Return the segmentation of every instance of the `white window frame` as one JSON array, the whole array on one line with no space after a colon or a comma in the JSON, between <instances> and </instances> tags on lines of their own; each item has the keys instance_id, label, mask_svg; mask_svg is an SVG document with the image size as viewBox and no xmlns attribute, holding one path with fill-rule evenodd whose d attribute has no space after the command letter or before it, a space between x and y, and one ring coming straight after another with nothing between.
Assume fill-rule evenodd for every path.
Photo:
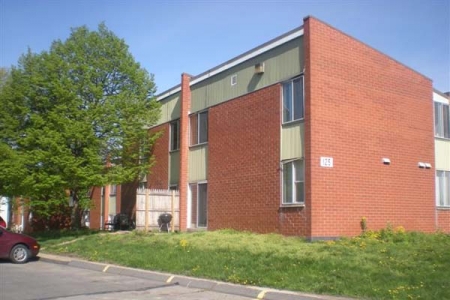
<instances>
[{"instance_id":1,"label":"white window frame","mask_svg":"<svg viewBox=\"0 0 450 300\"><path fill-rule=\"evenodd\" d=\"M172 151L176 151L180 149L180 121L178 118L178 120L170 122L169 127L170 134L169 137L169 150ZM173 133L174 135L173 129L173 125L176 125L177 130L176 135L177 144L175 148L173 145Z\"/></svg>"},{"instance_id":2,"label":"white window frame","mask_svg":"<svg viewBox=\"0 0 450 300\"><path fill-rule=\"evenodd\" d=\"M294 159L293 160L289 160L281 162L281 168L282 172L281 181L282 194L281 205L284 206L303 206L305 203L305 159ZM292 172L291 177L292 179L290 183L291 185L291 195L292 202L286 202L285 192L286 188L285 187L285 177L286 165L292 165ZM299 162L303 164L303 169L302 180L295 175L297 175L295 162ZM301 183L303 186L303 193L301 196L301 201L297 201L297 185Z\"/></svg>"},{"instance_id":3,"label":"white window frame","mask_svg":"<svg viewBox=\"0 0 450 300\"><path fill-rule=\"evenodd\" d=\"M450 171L437 170L436 173L436 206L442 208L450 208Z\"/></svg>"},{"instance_id":4,"label":"white window frame","mask_svg":"<svg viewBox=\"0 0 450 300\"><path fill-rule=\"evenodd\" d=\"M302 75L289 80L282 83L281 96L282 101L281 102L282 110L281 108L282 119L282 123L284 124L297 121L304 119L305 112L304 101L305 96L304 87L304 76ZM301 94L301 100L300 107L302 113L300 117L295 117L296 113L295 109L295 90L294 81L298 81L296 80L300 79L302 89ZM289 84L291 88L290 107L291 105L290 115L288 119L285 119L285 89Z\"/></svg>"}]
</instances>

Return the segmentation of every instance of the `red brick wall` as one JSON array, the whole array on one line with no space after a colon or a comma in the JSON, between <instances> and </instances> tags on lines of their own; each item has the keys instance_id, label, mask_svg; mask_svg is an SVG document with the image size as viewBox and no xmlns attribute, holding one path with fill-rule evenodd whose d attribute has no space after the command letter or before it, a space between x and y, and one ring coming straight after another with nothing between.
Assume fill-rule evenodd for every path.
<instances>
[{"instance_id":1,"label":"red brick wall","mask_svg":"<svg viewBox=\"0 0 450 300\"><path fill-rule=\"evenodd\" d=\"M93 189L91 192L91 205L89 218L90 220L90 228L95 229L100 229L101 227L101 223L100 219L101 213L101 187L93 187Z\"/></svg>"},{"instance_id":2,"label":"red brick wall","mask_svg":"<svg viewBox=\"0 0 450 300\"><path fill-rule=\"evenodd\" d=\"M159 126L150 129L150 133L162 132L161 136L155 143L153 150L153 154L155 158L155 162L151 169L150 168L150 173L147 178L149 188L154 189L168 189L169 182L168 181L169 155L169 123L166 123Z\"/></svg>"},{"instance_id":3,"label":"red brick wall","mask_svg":"<svg viewBox=\"0 0 450 300\"><path fill-rule=\"evenodd\" d=\"M121 204L119 208L120 208L120 212L123 213L127 214L131 218L135 219L136 207L136 191L139 185L139 181L135 181L137 182L129 183L121 185Z\"/></svg>"},{"instance_id":4,"label":"red brick wall","mask_svg":"<svg viewBox=\"0 0 450 300\"><path fill-rule=\"evenodd\" d=\"M434 231L435 227L434 185L434 169L418 169L417 162L434 162L433 112L432 101L432 85L430 80L358 41L313 18L306 18L304 23L306 97L305 148L307 169L306 176L306 193L312 215L312 237L329 237L345 235L354 235L360 233L360 219L366 216L369 229L378 229L390 223L394 226L402 225L408 230ZM319 163L321 156L334 157L334 168L320 168ZM384 156L391 160L391 166L383 165L381 161Z\"/></svg>"},{"instance_id":5,"label":"red brick wall","mask_svg":"<svg viewBox=\"0 0 450 300\"><path fill-rule=\"evenodd\" d=\"M209 112L208 175L208 229L213 230L221 228L232 228L240 230L247 230L264 233L269 232L280 232L288 234L299 234L305 227L294 223L300 220L297 210L280 210L280 103L281 87L277 84L232 100L211 108Z\"/></svg>"},{"instance_id":6,"label":"red brick wall","mask_svg":"<svg viewBox=\"0 0 450 300\"><path fill-rule=\"evenodd\" d=\"M12 201L15 203L13 204L12 205L12 217L9 221L7 225L11 228L13 228L13 226L18 226L23 225L22 230L23 232L27 233L31 233L32 231L32 227L29 221L30 214L29 209L29 200L27 199L21 199L21 197L14 197ZM22 224L22 216L23 214L23 218L24 224ZM23 202L23 207L22 205Z\"/></svg>"},{"instance_id":7,"label":"red brick wall","mask_svg":"<svg viewBox=\"0 0 450 300\"><path fill-rule=\"evenodd\" d=\"M442 230L443 232L450 233L450 210L442 209L438 209L437 212L437 218L438 230Z\"/></svg>"}]
</instances>

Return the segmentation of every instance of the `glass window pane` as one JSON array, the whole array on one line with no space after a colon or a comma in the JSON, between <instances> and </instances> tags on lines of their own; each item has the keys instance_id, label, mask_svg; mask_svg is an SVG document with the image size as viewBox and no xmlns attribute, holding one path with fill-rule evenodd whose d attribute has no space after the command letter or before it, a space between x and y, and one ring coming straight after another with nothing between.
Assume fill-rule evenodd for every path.
<instances>
[{"instance_id":1,"label":"glass window pane","mask_svg":"<svg viewBox=\"0 0 450 300\"><path fill-rule=\"evenodd\" d=\"M437 205L439 206L443 206L444 204L444 172L440 171L437 171L436 175L437 179Z\"/></svg>"},{"instance_id":2,"label":"glass window pane","mask_svg":"<svg viewBox=\"0 0 450 300\"><path fill-rule=\"evenodd\" d=\"M287 122L292 120L292 86L291 82L289 82L283 84L283 122Z\"/></svg>"},{"instance_id":3,"label":"glass window pane","mask_svg":"<svg viewBox=\"0 0 450 300\"><path fill-rule=\"evenodd\" d=\"M293 195L292 197L293 192L292 188L293 182L293 164L291 163L287 163L283 165L283 203L292 203L293 201Z\"/></svg>"},{"instance_id":4,"label":"glass window pane","mask_svg":"<svg viewBox=\"0 0 450 300\"><path fill-rule=\"evenodd\" d=\"M190 116L190 145L194 145L198 144L198 115L196 114Z\"/></svg>"},{"instance_id":5,"label":"glass window pane","mask_svg":"<svg viewBox=\"0 0 450 300\"><path fill-rule=\"evenodd\" d=\"M435 135L438 136L439 136L439 128L440 108L440 104L438 103L434 103L434 112L435 130Z\"/></svg>"},{"instance_id":6,"label":"glass window pane","mask_svg":"<svg viewBox=\"0 0 450 300\"><path fill-rule=\"evenodd\" d=\"M110 188L110 195L116 195L117 190L117 186L115 185L111 185Z\"/></svg>"},{"instance_id":7,"label":"glass window pane","mask_svg":"<svg viewBox=\"0 0 450 300\"><path fill-rule=\"evenodd\" d=\"M442 124L443 130L443 134L442 136L446 138L450 138L450 116L449 105L442 105L443 115L443 120Z\"/></svg>"},{"instance_id":8,"label":"glass window pane","mask_svg":"<svg viewBox=\"0 0 450 300\"><path fill-rule=\"evenodd\" d=\"M207 112L203 112L198 115L199 119L199 139L198 143L204 143L208 141L208 114Z\"/></svg>"},{"instance_id":9,"label":"glass window pane","mask_svg":"<svg viewBox=\"0 0 450 300\"><path fill-rule=\"evenodd\" d=\"M444 182L444 201L443 201L445 206L450 206L450 172L442 172L444 173L446 177L444 180L445 184Z\"/></svg>"},{"instance_id":10,"label":"glass window pane","mask_svg":"<svg viewBox=\"0 0 450 300\"><path fill-rule=\"evenodd\" d=\"M303 203L304 201L304 183L302 182L298 182L294 185L296 185L296 202L299 203Z\"/></svg>"},{"instance_id":11,"label":"glass window pane","mask_svg":"<svg viewBox=\"0 0 450 300\"><path fill-rule=\"evenodd\" d=\"M172 123L171 124L170 132L171 136L170 150L178 150L179 148L179 121L177 121Z\"/></svg>"},{"instance_id":12,"label":"glass window pane","mask_svg":"<svg viewBox=\"0 0 450 300\"><path fill-rule=\"evenodd\" d=\"M302 78L298 78L293 81L294 91L294 120L300 119L304 117L303 112L303 80Z\"/></svg>"},{"instance_id":13,"label":"glass window pane","mask_svg":"<svg viewBox=\"0 0 450 300\"><path fill-rule=\"evenodd\" d=\"M304 181L304 164L303 160L296 160L295 162L294 160L295 170L295 181Z\"/></svg>"},{"instance_id":14,"label":"glass window pane","mask_svg":"<svg viewBox=\"0 0 450 300\"><path fill-rule=\"evenodd\" d=\"M114 195L115 196L110 196L109 201L109 207L108 214L111 215L115 215L116 213L116 196Z\"/></svg>"},{"instance_id":15,"label":"glass window pane","mask_svg":"<svg viewBox=\"0 0 450 300\"><path fill-rule=\"evenodd\" d=\"M440 198L441 193L439 189L441 185L440 186L439 179L439 171L436 171L436 206L439 206L440 204L441 196Z\"/></svg>"},{"instance_id":16,"label":"glass window pane","mask_svg":"<svg viewBox=\"0 0 450 300\"><path fill-rule=\"evenodd\" d=\"M207 227L207 184L199 184L198 187L198 215L197 226L200 227Z\"/></svg>"},{"instance_id":17,"label":"glass window pane","mask_svg":"<svg viewBox=\"0 0 450 300\"><path fill-rule=\"evenodd\" d=\"M197 221L198 223L197 216L198 215L197 212L198 208L197 203L198 202L197 195L197 185L196 183L194 184L189 184L189 191L191 194L191 222L190 227L193 228L197 227Z\"/></svg>"}]
</instances>

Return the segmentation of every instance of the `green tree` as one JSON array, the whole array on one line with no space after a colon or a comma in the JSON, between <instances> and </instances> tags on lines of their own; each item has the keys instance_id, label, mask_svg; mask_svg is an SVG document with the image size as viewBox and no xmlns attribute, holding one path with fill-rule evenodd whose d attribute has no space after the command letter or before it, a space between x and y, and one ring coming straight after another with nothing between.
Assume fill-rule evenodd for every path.
<instances>
[{"instance_id":1,"label":"green tree","mask_svg":"<svg viewBox=\"0 0 450 300\"><path fill-rule=\"evenodd\" d=\"M155 88L153 77L134 60L125 42L108 29L104 24L100 24L97 31L90 31L86 26L73 29L69 38L65 41L55 40L49 50L36 54L29 51L20 58L18 66L11 68L0 92L0 195L20 195L29 199L32 211L49 217L56 206L67 206L69 193L73 197L72 226L79 227L81 217L80 212L89 202L89 192L92 187L130 182L147 173L153 162L150 149L158 136L149 134L147 128L155 123L159 117L160 107L154 96Z\"/></svg>"},{"instance_id":2,"label":"green tree","mask_svg":"<svg viewBox=\"0 0 450 300\"><path fill-rule=\"evenodd\" d=\"M0 67L0 90L5 83L9 75L8 69L4 68L5 67Z\"/></svg>"}]
</instances>

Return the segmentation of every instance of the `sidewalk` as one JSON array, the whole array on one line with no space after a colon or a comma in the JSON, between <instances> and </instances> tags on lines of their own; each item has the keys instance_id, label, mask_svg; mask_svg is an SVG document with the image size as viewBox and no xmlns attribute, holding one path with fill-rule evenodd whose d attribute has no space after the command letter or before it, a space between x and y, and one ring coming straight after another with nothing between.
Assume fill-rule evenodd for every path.
<instances>
[{"instance_id":1,"label":"sidewalk","mask_svg":"<svg viewBox=\"0 0 450 300\"><path fill-rule=\"evenodd\" d=\"M93 262L62 256L40 253L38 256L41 261L67 265L73 267L81 268L106 273L117 274L163 282L170 284L176 284L187 287L194 288L247 297L254 299L265 300L315 300L319 299L324 300L349 300L349 298L310 294L295 292L272 289L268 288L240 285L205 279L201 279L197 278L152 271L141 270L114 265Z\"/></svg>"}]
</instances>

